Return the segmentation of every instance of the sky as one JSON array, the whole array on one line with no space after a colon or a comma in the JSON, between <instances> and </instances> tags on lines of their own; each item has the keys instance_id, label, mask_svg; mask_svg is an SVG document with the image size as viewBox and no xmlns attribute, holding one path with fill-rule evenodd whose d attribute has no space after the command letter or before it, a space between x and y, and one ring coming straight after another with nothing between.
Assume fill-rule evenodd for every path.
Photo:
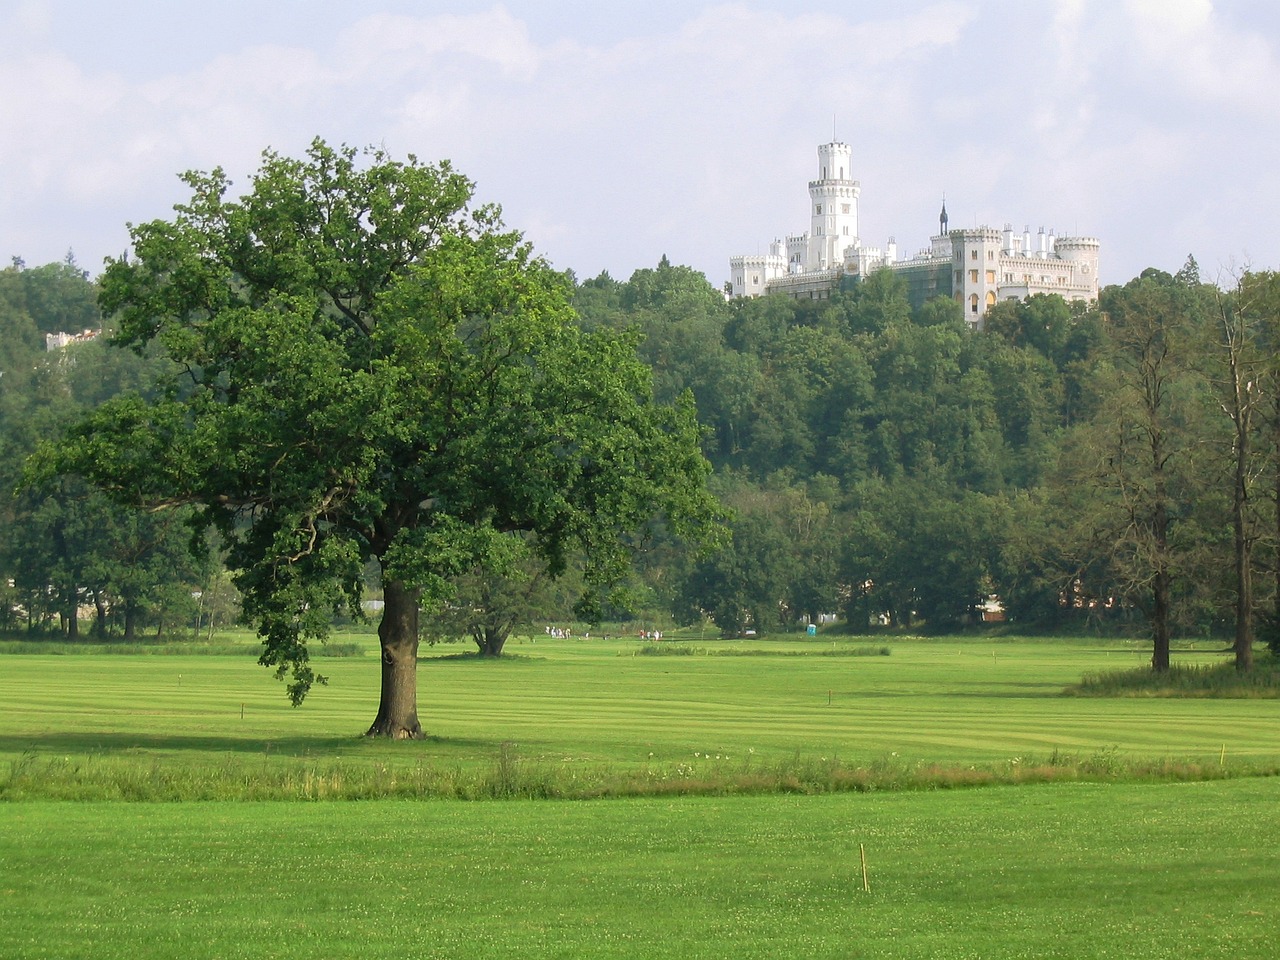
<instances>
[{"instance_id":1,"label":"sky","mask_svg":"<svg viewBox=\"0 0 1280 960\"><path fill-rule=\"evenodd\" d=\"M861 240L881 248L892 235L905 256L929 244L944 196L952 227L1013 225L1101 239L1102 283L1124 283L1149 266L1173 272L1194 254L1207 281L1280 264L1280 5L1271 0L844 0L840 2L489 0L132 0L0 0L0 265L19 255L30 266L64 259L69 250L92 275L129 247L128 225L166 217L188 196L178 173L222 167L242 189L267 149L298 157L314 138L453 163L551 263L584 279L606 272L621 281L665 256L725 283L730 255L767 252L770 240L809 229L807 183L818 176L817 145L835 139L850 144L860 190Z\"/></svg>"}]
</instances>

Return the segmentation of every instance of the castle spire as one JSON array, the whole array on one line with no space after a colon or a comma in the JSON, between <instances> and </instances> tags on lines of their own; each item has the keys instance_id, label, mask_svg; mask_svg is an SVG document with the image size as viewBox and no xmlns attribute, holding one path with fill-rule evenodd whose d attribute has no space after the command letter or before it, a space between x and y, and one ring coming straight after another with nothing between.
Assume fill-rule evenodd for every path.
<instances>
[{"instance_id":1,"label":"castle spire","mask_svg":"<svg viewBox=\"0 0 1280 960\"><path fill-rule=\"evenodd\" d=\"M946 235L948 232L948 217L945 204L945 196L943 196L940 218L940 235Z\"/></svg>"}]
</instances>

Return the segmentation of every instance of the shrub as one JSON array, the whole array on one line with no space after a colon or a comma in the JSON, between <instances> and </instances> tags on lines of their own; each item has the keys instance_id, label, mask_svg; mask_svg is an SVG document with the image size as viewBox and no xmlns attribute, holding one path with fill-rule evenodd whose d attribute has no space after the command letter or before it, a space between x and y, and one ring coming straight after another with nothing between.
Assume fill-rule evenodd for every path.
<instances>
[{"instance_id":1,"label":"shrub","mask_svg":"<svg viewBox=\"0 0 1280 960\"><path fill-rule=\"evenodd\" d=\"M1256 664L1253 670L1246 672L1237 671L1232 662L1203 666L1174 664L1168 671L1157 673L1147 668L1118 672L1085 674L1080 683L1067 688L1064 692L1069 695L1082 696L1210 697L1233 698L1280 698L1280 662L1270 660Z\"/></svg>"}]
</instances>

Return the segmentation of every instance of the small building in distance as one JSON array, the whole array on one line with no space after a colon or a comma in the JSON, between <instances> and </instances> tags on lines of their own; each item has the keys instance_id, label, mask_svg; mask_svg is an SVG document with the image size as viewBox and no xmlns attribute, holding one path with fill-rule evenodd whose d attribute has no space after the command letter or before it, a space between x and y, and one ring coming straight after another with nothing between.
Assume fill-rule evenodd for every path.
<instances>
[{"instance_id":1,"label":"small building in distance","mask_svg":"<svg viewBox=\"0 0 1280 960\"><path fill-rule=\"evenodd\" d=\"M87 329L77 334L64 332L50 333L45 333L46 351L51 352L64 349L71 345L88 342L96 339L100 336L101 330Z\"/></svg>"},{"instance_id":2,"label":"small building in distance","mask_svg":"<svg viewBox=\"0 0 1280 960\"><path fill-rule=\"evenodd\" d=\"M949 296L963 304L970 327L980 329L987 309L1002 299L1021 299L1037 293L1058 294L1067 300L1093 301L1098 297L1099 239L1091 237L1059 237L1041 227L1034 238L1028 226L1016 234L1008 222L1001 228L950 229L944 200L939 218L939 231L927 246L908 258L901 258L892 236L884 248L862 246L858 230L859 181L852 179L851 148L843 142L831 142L818 147L818 178L809 182L811 222L809 232L772 241L768 255L730 257L730 296L735 298L779 294L808 299L824 299L843 282L854 281L880 269L889 269L904 277L913 308L937 296Z\"/></svg>"}]
</instances>

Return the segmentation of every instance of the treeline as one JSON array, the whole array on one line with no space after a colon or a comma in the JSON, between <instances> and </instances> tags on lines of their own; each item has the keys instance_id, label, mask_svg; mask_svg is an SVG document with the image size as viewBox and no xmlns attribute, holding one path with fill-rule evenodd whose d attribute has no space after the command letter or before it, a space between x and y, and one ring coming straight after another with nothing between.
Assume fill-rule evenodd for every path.
<instances>
[{"instance_id":1,"label":"treeline","mask_svg":"<svg viewBox=\"0 0 1280 960\"><path fill-rule=\"evenodd\" d=\"M1275 643L1280 513L1280 277L1247 272L1227 289L1201 281L1193 258L1175 275L1151 269L1123 286L1108 287L1092 307L1042 295L995 305L980 332L968 332L960 305L941 298L912 311L901 279L885 271L815 302L775 297L728 302L697 273L665 262L622 283L603 275L578 286L577 304L585 323L639 327L643 350L668 398L688 389L696 398L719 496L733 511L731 546L698 560L684 555L661 575L670 608L685 621L706 615L727 633L792 629L834 611L856 632L880 623L954 630L995 612L1034 629L1150 629L1157 669L1167 666L1169 638L1175 634L1234 636L1239 666L1250 665L1255 631Z\"/></svg>"},{"instance_id":2,"label":"treeline","mask_svg":"<svg viewBox=\"0 0 1280 960\"><path fill-rule=\"evenodd\" d=\"M145 395L155 389L157 362L109 347L100 335L46 351L45 334L99 332L102 327L95 285L69 254L64 262L29 269L18 259L0 272L0 630L79 636L83 614L90 611L89 629L95 636L134 639L150 629L158 633L207 629L236 617L235 592L211 544L193 544L184 511L142 512L124 508L74 478L60 478L37 484L24 481L23 465L40 440L55 438L65 425L109 397L131 390Z\"/></svg>"},{"instance_id":3,"label":"treeline","mask_svg":"<svg viewBox=\"0 0 1280 960\"><path fill-rule=\"evenodd\" d=\"M1255 633L1280 647L1280 563L1280 277L1246 272L1225 287L1202 282L1192 259L1175 275L1151 269L1087 307L1045 295L997 304L978 333L968 331L960 305L942 298L913 311L901 280L884 271L814 302L775 297L729 302L697 272L664 261L621 282L603 275L574 285L575 305L585 326L635 330L663 401L691 393L697 405L716 494L731 511L730 536L721 549L699 556L655 528L633 587L608 614L620 618L709 620L727 634L800 629L823 614L836 614L855 632L881 624L955 630L995 614L1034 629L1150 630L1156 668L1167 666L1169 638L1180 633L1232 637L1240 667L1249 666ZM93 282L71 260L31 270L18 262L0 272L0 628L78 630L77 610L94 609L93 630L123 635L232 616L234 592L211 544L192 545L180 511L132 514L68 479L41 486L22 482L22 462L38 441L110 394L155 389L155 361L93 341L46 353L43 334L100 327ZM469 636L493 653L517 623L570 618L573 593L526 566L505 579L478 572L458 584L463 602L432 622L439 635Z\"/></svg>"}]
</instances>

